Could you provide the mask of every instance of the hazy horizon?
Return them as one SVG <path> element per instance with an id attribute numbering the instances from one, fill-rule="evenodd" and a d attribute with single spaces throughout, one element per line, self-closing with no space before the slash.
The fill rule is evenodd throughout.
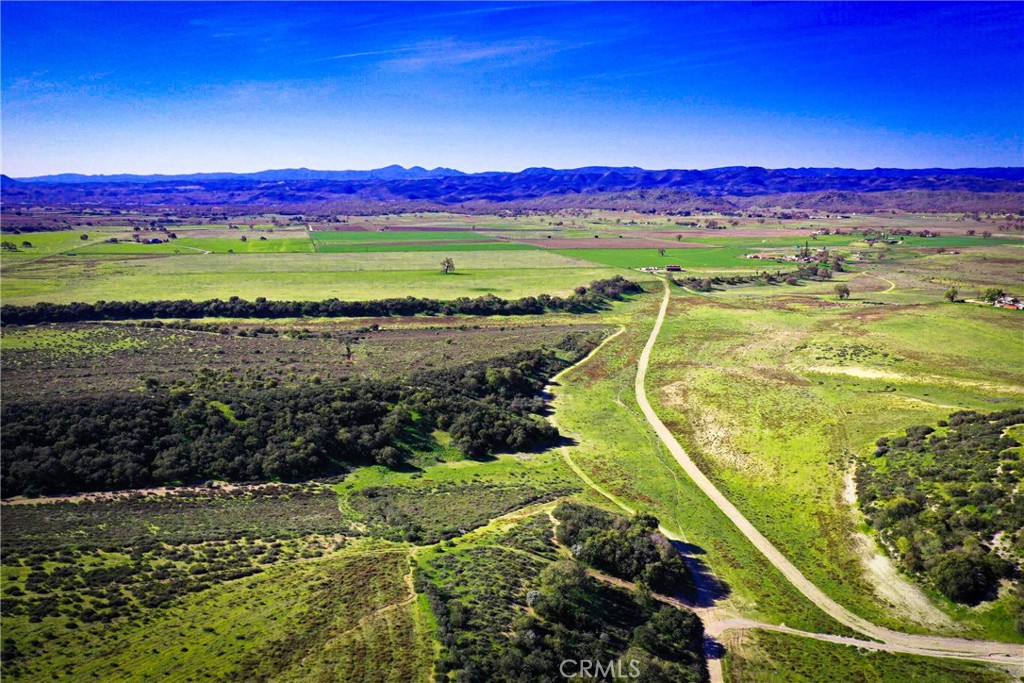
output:
<path id="1" fill-rule="evenodd" d="M 1024 163 L 1012 166 L 963 167 L 874 167 L 866 168 L 843 167 L 831 165 L 821 166 L 783 167 L 773 168 L 750 165 L 698 168 L 646 168 L 633 165 L 612 167 L 605 164 L 595 164 L 582 167 L 560 168 L 534 166 L 510 170 L 506 169 L 491 169 L 483 171 L 468 172 L 448 166 L 403 166 L 399 164 L 391 164 L 375 168 L 313 168 L 306 166 L 283 168 L 264 168 L 252 170 L 227 170 L 142 174 L 127 172 L 117 172 L 92 174 L 79 172 L 74 170 L 28 176 L 12 176 L 4 171 L 3 175 L 14 180 L 66 176 L 106 177 L 129 176 L 147 177 L 162 176 L 170 177 L 196 175 L 237 175 L 242 176 L 273 172 L 300 171 L 308 171 L 314 173 L 329 173 L 344 172 L 367 173 L 397 167 L 407 170 L 418 168 L 428 172 L 444 169 L 467 175 L 487 173 L 516 174 L 539 168 L 547 168 L 559 172 L 571 171 L 587 168 L 611 168 L 620 169 L 631 168 L 646 172 L 663 172 L 674 171 L 707 172 L 728 168 L 763 168 L 768 171 L 818 169 L 852 170 L 860 172 L 893 169 L 903 171 L 945 170 L 952 171 L 959 171 L 967 169 L 992 170 L 1005 168 L 1016 169 L 1024 169 Z"/>
<path id="2" fill-rule="evenodd" d="M 1022 166 L 1024 154 L 1024 6 L 1007 3 L 761 4 L 727 3 L 84 3 L 2 2 L 3 173 L 14 178 L 64 173 L 129 174 L 247 173 L 246 168 L 374 169 L 391 165 L 456 168 L 467 173 L 535 167 L 638 166 L 648 169 L 709 169 L 729 166 L 887 168 L 950 168 Z"/>

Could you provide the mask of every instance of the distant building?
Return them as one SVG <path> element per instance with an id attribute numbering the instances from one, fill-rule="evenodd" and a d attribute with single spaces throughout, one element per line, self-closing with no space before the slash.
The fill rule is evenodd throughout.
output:
<path id="1" fill-rule="evenodd" d="M 1005 295 L 993 302 L 994 306 L 1007 309 L 1024 310 L 1024 302 L 1017 298 L 1010 295 Z"/>
<path id="2" fill-rule="evenodd" d="M 681 272 L 683 269 L 678 265 L 667 265 L 665 268 L 666 271 L 673 272 Z"/>

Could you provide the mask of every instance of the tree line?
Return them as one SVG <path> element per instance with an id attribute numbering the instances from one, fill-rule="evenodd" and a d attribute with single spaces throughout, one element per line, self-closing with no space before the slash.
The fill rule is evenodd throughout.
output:
<path id="1" fill-rule="evenodd" d="M 672 283 L 677 286 L 703 292 L 710 292 L 716 287 L 725 287 L 751 284 L 760 285 L 773 285 L 786 284 L 792 286 L 798 286 L 801 280 L 807 279 L 830 280 L 834 272 L 843 272 L 842 260 L 837 257 L 829 266 L 815 263 L 802 263 L 798 265 L 796 270 L 790 271 L 777 270 L 773 273 L 766 271 L 749 275 L 717 275 L 705 278 L 690 276 L 677 278 L 670 276 Z"/>
<path id="2" fill-rule="evenodd" d="M 59 304 L 43 302 L 28 306 L 4 305 L 0 308 L 0 319 L 4 324 L 23 325 L 46 323 L 166 318 L 179 319 L 218 317 L 267 319 L 313 317 L 380 317 L 426 315 L 519 315 L 542 314 L 549 311 L 558 312 L 583 313 L 602 309 L 612 300 L 621 300 L 625 295 L 643 293 L 639 285 L 620 276 L 592 282 L 588 287 L 578 287 L 572 295 L 565 297 L 544 294 L 508 300 L 491 295 L 474 298 L 462 297 L 447 301 L 425 298 L 410 297 L 360 301 L 343 301 L 336 299 L 317 301 L 272 301 L 262 297 L 249 301 L 236 297 L 198 301 L 186 300 L 140 301 L 99 301 L 95 303 L 81 303 Z"/>

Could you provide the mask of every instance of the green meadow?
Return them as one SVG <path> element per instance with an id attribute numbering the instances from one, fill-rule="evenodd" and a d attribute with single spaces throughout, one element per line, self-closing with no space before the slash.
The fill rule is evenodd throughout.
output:
<path id="1" fill-rule="evenodd" d="M 22 267 L 4 269 L 3 302 L 20 304 L 47 301 L 60 303 L 112 300 L 204 299 L 237 296 L 250 299 L 262 296 L 282 300 L 367 299 L 413 296 L 447 299 L 491 294 L 508 299 L 544 293 L 566 295 L 579 286 L 615 273 L 610 268 L 538 250 L 509 250 L 492 252 L 460 252 L 454 257 L 456 272 L 444 275 L 439 268 L 443 254 L 435 252 L 401 252 L 321 254 L 194 254 L 147 258 L 119 258 L 112 254 L 91 259 L 80 256 L 57 256 L 41 261 L 25 262 Z"/>
<path id="2" fill-rule="evenodd" d="M 624 510 L 650 512 L 660 519 L 664 528 L 691 547 L 697 561 L 706 565 L 721 589 L 722 606 L 742 614 L 807 630 L 849 635 L 853 634 L 813 606 L 761 555 L 681 470 L 651 430 L 636 404 L 632 389 L 638 355 L 647 337 L 659 301 L 653 296 L 621 310 L 616 318 L 626 329 L 585 365 L 560 378 L 555 405 L 559 427 L 577 442 L 565 455 L 586 484 Z"/>
<path id="3" fill-rule="evenodd" d="M 743 513 L 812 580 L 845 606 L 876 622 L 900 629 L 956 633 L 965 623 L 981 637 L 1019 640 L 999 601 L 986 610 L 968 610 L 904 584 L 899 590 L 916 595 L 916 602 L 878 594 L 877 581 L 866 572 L 860 544 L 855 539 L 858 519 L 844 499 L 845 476 L 856 460 L 869 454 L 876 439 L 911 425 L 932 423 L 962 408 L 985 411 L 1024 405 L 1024 375 L 1019 364 L 1024 319 L 1010 311 L 945 303 L 877 307 L 856 299 L 841 303 L 826 295 L 815 305 L 805 297 L 751 287 L 742 298 L 676 296 L 652 359 L 649 393 L 663 420 Z"/>
<path id="4" fill-rule="evenodd" d="M 663 257 L 653 245 L 650 249 L 598 249 L 590 248 L 553 250 L 560 254 L 620 268 L 634 269 L 652 266 L 662 268 L 670 264 L 680 265 L 685 269 L 733 269 L 751 271 L 763 269 L 758 262 L 744 259 L 743 256 L 751 250 L 747 248 L 736 247 L 682 248 L 666 247 Z"/>
<path id="5" fill-rule="evenodd" d="M 239 238 L 209 237 L 196 238 L 184 237 L 158 244 L 143 244 L 130 241 L 120 241 L 116 243 L 102 242 L 90 244 L 76 250 L 77 254 L 82 256 L 99 255 L 144 255 L 148 254 L 161 255 L 191 255 L 205 251 L 216 253 L 299 253 L 314 251 L 313 243 L 307 238 L 272 237 L 262 240 L 257 236 L 247 236 L 245 242 Z"/>
<path id="6" fill-rule="evenodd" d="M 320 253 L 369 253 L 392 252 L 474 252 L 493 251 L 536 250 L 537 248 L 526 244 L 503 242 L 469 242 L 426 244 L 395 244 L 384 242 L 373 243 L 321 242 L 316 243 L 315 250 Z"/>
<path id="7" fill-rule="evenodd" d="M 462 240 L 485 241 L 491 239 L 488 235 L 473 231 L 418 231 L 414 230 L 400 231 L 385 231 L 315 231 L 310 233 L 313 240 L 319 242 L 345 242 L 360 243 L 393 242 L 446 241 L 458 241 Z"/>

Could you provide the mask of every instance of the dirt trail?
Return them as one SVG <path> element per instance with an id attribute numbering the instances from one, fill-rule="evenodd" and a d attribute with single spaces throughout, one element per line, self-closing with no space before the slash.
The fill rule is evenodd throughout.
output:
<path id="1" fill-rule="evenodd" d="M 1017 670 L 1017 675 L 1024 674 L 1024 646 L 990 641 L 979 641 L 948 637 L 911 635 L 881 627 L 854 614 L 828 596 L 801 573 L 717 488 L 694 463 L 652 408 L 645 391 L 645 382 L 651 354 L 665 318 L 670 300 L 669 283 L 665 282 L 663 299 L 656 322 L 639 359 L 635 385 L 636 399 L 644 415 L 662 441 L 682 468 L 700 488 L 766 558 L 803 594 L 817 606 L 836 620 L 854 630 L 882 642 L 875 645 L 877 649 L 923 655 L 964 659 L 994 663 Z M 731 628 L 753 628 L 755 623 L 740 620 Z M 810 634 L 819 639 L 834 639 L 818 634 Z"/>
<path id="2" fill-rule="evenodd" d="M 896 286 L 895 283 L 887 278 L 883 277 L 871 272 L 865 271 L 858 274 L 857 276 L 869 276 L 883 281 L 888 284 L 888 288 L 877 293 L 886 293 L 894 290 Z"/>

